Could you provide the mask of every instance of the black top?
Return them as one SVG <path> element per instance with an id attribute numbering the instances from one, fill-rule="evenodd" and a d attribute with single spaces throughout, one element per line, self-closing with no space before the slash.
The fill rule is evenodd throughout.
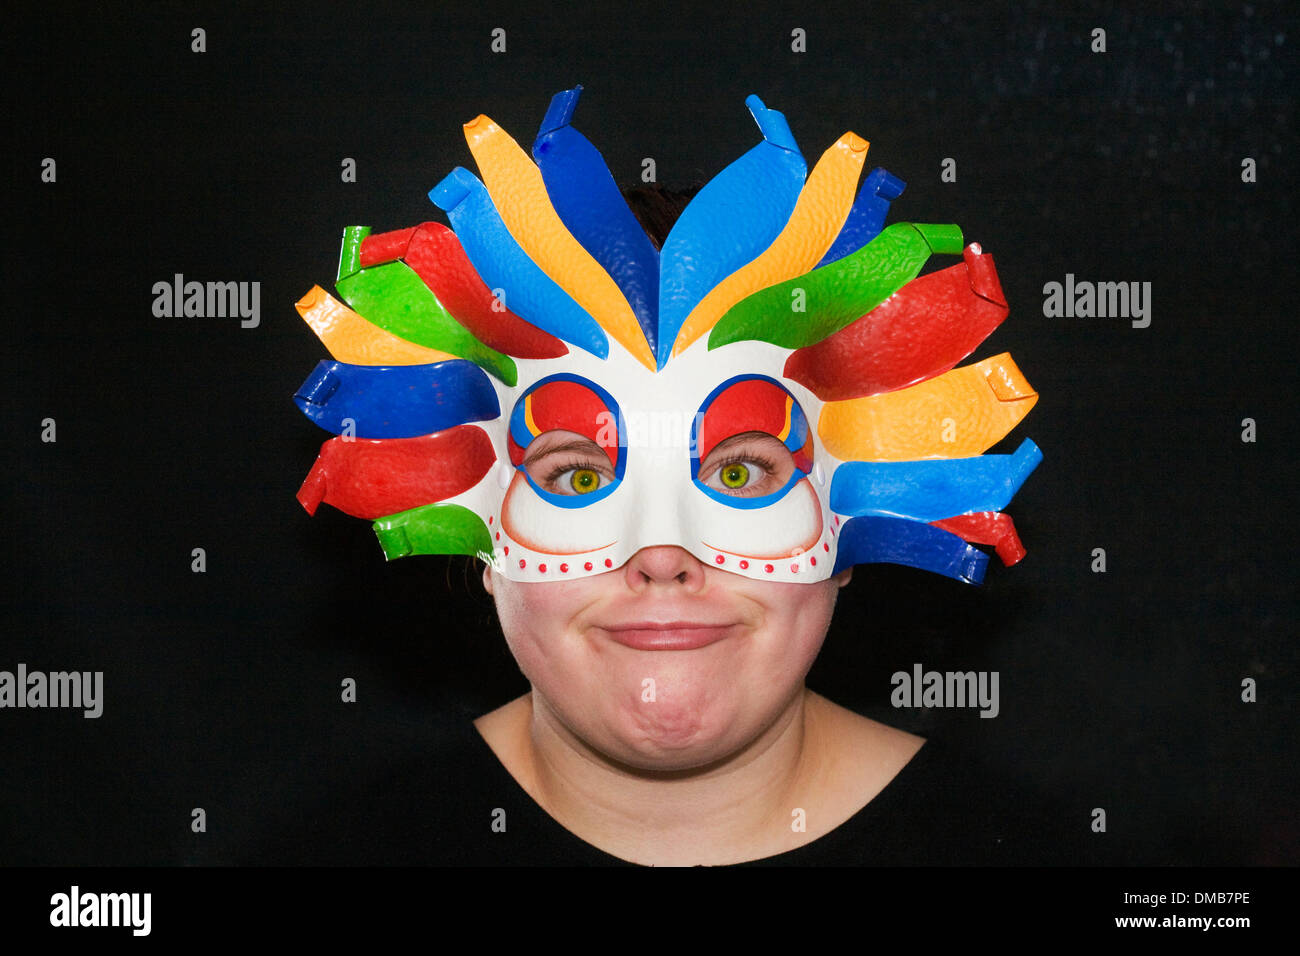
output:
<path id="1" fill-rule="evenodd" d="M 466 717 L 430 729 L 425 725 L 388 726 L 376 734 L 350 732 L 306 756 L 262 795 L 262 809 L 223 851 L 211 838 L 207 845 L 218 858 L 195 861 L 271 865 L 632 865 L 583 841 L 556 822 L 520 787 Z M 838 865 L 1074 865 L 1099 862 L 1093 849 L 1101 842 L 1089 830 L 1086 810 L 1069 810 L 1000 778 L 939 740 L 931 739 L 869 804 L 833 831 L 795 850 L 739 865 L 833 866 Z"/>

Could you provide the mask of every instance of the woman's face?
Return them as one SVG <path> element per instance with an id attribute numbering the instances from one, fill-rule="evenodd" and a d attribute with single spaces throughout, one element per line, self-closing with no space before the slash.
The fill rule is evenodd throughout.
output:
<path id="1" fill-rule="evenodd" d="M 514 582 L 485 566 L 483 583 L 493 595 L 505 637 L 535 696 L 577 737 L 609 758 L 641 769 L 673 770 L 697 767 L 729 756 L 766 731 L 802 688 L 804 679 L 824 640 L 839 588 L 848 583 L 852 569 L 813 585 L 759 581 L 708 566 L 678 546 L 645 547 L 617 570 L 576 580 L 539 583 Z M 748 495 L 785 480 L 787 467 L 774 439 L 752 433 L 722 444 L 701 467 L 701 480 Z M 598 448 L 575 463 L 573 435 L 556 432 L 552 440 L 535 444 L 525 465 L 533 476 L 574 493 L 600 482 L 605 461 Z"/>

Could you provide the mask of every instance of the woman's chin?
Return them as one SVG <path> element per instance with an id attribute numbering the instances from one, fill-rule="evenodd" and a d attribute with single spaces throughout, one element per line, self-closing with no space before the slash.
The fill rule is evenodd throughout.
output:
<path id="1" fill-rule="evenodd" d="M 663 772 L 695 769 L 724 759 L 741 746 L 747 737 L 741 710 L 724 699 L 681 694 L 671 698 L 660 697 L 654 701 L 641 701 L 610 718 L 602 734 L 610 743 L 606 754 L 617 761 L 641 770 Z"/>

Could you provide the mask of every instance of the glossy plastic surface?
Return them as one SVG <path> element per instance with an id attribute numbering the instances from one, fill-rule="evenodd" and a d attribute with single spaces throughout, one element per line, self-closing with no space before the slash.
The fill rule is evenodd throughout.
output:
<path id="1" fill-rule="evenodd" d="M 503 290 L 505 307 L 542 330 L 601 358 L 608 357 L 609 343 L 605 331 L 570 295 L 550 278 L 527 254 L 507 229 L 483 184 L 468 170 L 458 167 L 428 194 L 430 199 L 446 212 L 474 269 L 489 288 Z"/>
<path id="2" fill-rule="evenodd" d="M 531 151 L 541 172 L 550 201 L 568 230 L 614 280 L 632 309 L 653 354 L 656 347 L 656 321 L 658 307 L 659 254 L 629 208 L 602 157 L 588 139 L 570 125 L 582 88 L 578 86 L 554 95 Z"/>
<path id="3" fill-rule="evenodd" d="M 663 244 L 660 255 L 658 363 L 661 367 L 667 362 L 678 333 L 690 312 L 716 285 L 764 251 L 786 226 L 804 184 L 807 168 L 782 113 L 768 109 L 757 96 L 752 95 L 745 100 L 765 139 L 719 173 L 688 203 Z"/>
<path id="4" fill-rule="evenodd" d="M 418 227 L 365 237 L 360 250 L 360 264 L 369 267 L 401 258 L 421 279 L 444 309 L 486 345 L 508 355 L 525 358 L 554 358 L 566 354 L 568 348 L 560 340 L 524 320 L 503 306 L 475 271 L 454 232 L 441 223 L 425 222 Z"/>
<path id="5" fill-rule="evenodd" d="M 318 457 L 297 495 L 299 502 L 312 515 L 322 501 L 354 517 L 374 519 L 459 495 L 478 483 L 495 461 L 490 439 L 480 427 L 464 425 L 431 435 L 415 438 L 378 440 L 333 438 L 323 444 Z"/>
<path id="6" fill-rule="evenodd" d="M 898 199 L 907 185 L 881 167 L 876 167 L 865 178 L 847 219 L 831 247 L 816 265 L 819 267 L 838 260 L 856 251 L 877 236 L 883 227 L 892 200 Z"/>
<path id="7" fill-rule="evenodd" d="M 541 172 L 517 143 L 487 116 L 481 115 L 464 126 L 465 136 L 483 177 L 483 181 L 504 224 L 530 258 L 632 355 L 652 370 L 655 366 L 653 356 L 635 315 L 614 280 L 568 231 L 549 200 Z"/>
<path id="8" fill-rule="evenodd" d="M 961 253 L 961 230 L 954 225 L 899 223 L 888 227 L 856 253 L 802 276 L 786 280 L 750 296 L 733 306 L 719 321 L 708 338 L 710 350 L 734 342 L 755 339 L 794 349 L 817 343 L 872 310 L 917 276 L 932 253 Z"/>
<path id="9" fill-rule="evenodd" d="M 691 311 L 678 334 L 672 353 L 678 354 L 711 329 L 730 307 L 747 296 L 789 278 L 803 275 L 811 269 L 829 246 L 847 216 L 869 143 L 852 132 L 847 132 L 822 156 L 807 179 L 786 225 L 767 249 L 714 287 Z"/>
<path id="10" fill-rule="evenodd" d="M 831 487 L 830 504 L 836 513 L 849 515 L 894 515 L 929 522 L 975 511 L 998 511 L 1005 507 L 1042 458 L 1042 453 L 1032 441 L 1026 438 L 1014 455 L 983 455 L 961 459 L 881 462 L 847 462 L 836 470 Z"/>
<path id="11" fill-rule="evenodd" d="M 988 563 L 987 555 L 970 546 L 960 537 L 933 525 L 905 518 L 878 516 L 854 517 L 843 524 L 839 538 L 838 552 L 834 569 L 836 573 L 851 565 L 871 563 L 893 563 L 925 570 L 976 585 L 982 582 Z"/>
<path id="12" fill-rule="evenodd" d="M 485 373 L 470 361 L 454 359 L 429 365 L 399 366 L 360 366 L 337 362 L 321 361 L 293 398 L 306 416 L 333 434 L 340 434 L 350 425 L 354 437 L 374 439 L 418 437 L 470 422 L 496 418 L 500 413 L 497 395 Z"/>
<path id="13" fill-rule="evenodd" d="M 827 450 L 841 460 L 892 461 L 932 458 L 963 458 L 982 454 L 1013 429 L 1035 404 L 1038 398 L 1007 352 L 954 370 L 906 389 L 858 399 L 825 404 L 817 428 Z"/>
<path id="14" fill-rule="evenodd" d="M 946 372 L 967 356 L 1006 318 L 1008 308 L 990 255 L 981 254 L 978 244 L 966 247 L 963 263 L 914 279 L 866 315 L 822 341 L 794 352 L 786 362 L 784 374 L 809 388 L 824 401 L 840 401 L 904 388 Z"/>

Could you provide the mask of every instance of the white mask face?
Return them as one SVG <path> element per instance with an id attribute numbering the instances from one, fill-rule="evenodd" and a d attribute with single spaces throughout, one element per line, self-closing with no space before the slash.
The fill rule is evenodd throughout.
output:
<path id="1" fill-rule="evenodd" d="M 822 403 L 802 386 L 779 377 L 788 350 L 756 342 L 740 343 L 709 353 L 702 341 L 655 373 L 616 348 L 605 361 L 580 353 L 565 356 L 561 373 L 544 361 L 521 363 L 519 386 L 498 389 L 503 417 L 488 425 L 499 463 L 476 487 L 451 502 L 491 516 L 495 564 L 508 578 L 523 581 L 557 580 L 608 572 L 648 545 L 678 545 L 712 566 L 758 579 L 815 582 L 829 577 L 834 564 L 836 517 L 829 511 L 827 476 L 836 464 L 818 444 L 813 426 Z"/>

